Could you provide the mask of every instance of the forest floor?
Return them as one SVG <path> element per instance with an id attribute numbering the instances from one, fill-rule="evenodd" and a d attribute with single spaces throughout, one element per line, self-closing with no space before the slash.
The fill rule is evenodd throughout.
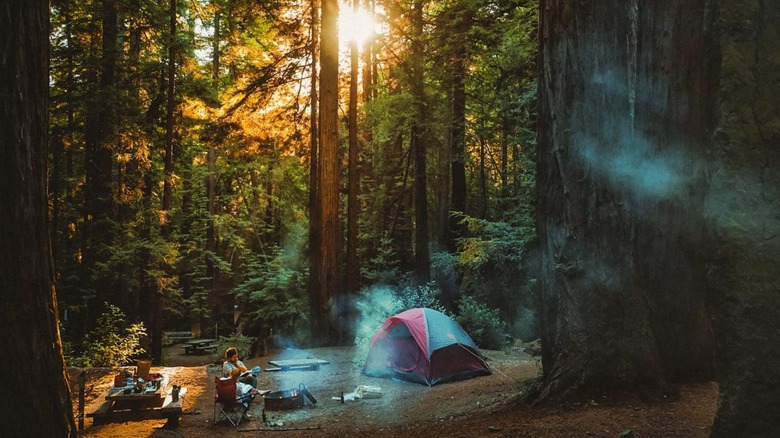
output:
<path id="1" fill-rule="evenodd" d="M 518 350 L 483 351 L 493 371 L 493 375 L 428 387 L 417 384 L 364 376 L 354 360 L 354 348 L 338 347 L 303 350 L 273 350 L 266 356 L 243 361 L 250 367 L 260 365 L 265 371 L 269 360 L 311 358 L 323 359 L 330 363 L 315 371 L 291 371 L 261 372 L 258 388 L 273 390 L 293 389 L 303 383 L 318 402 L 293 411 L 265 411 L 266 420 L 264 424 L 262 398 L 258 396 L 250 410 L 251 418 L 240 423 L 238 436 L 252 436 L 274 431 L 273 436 L 294 437 L 523 437 L 615 437 L 630 428 L 636 437 L 708 437 L 714 419 L 718 390 L 716 382 L 682 386 L 675 400 L 647 400 L 635 395 L 614 396 L 542 407 L 529 407 L 517 402 L 524 383 L 539 375 L 540 360 Z M 167 375 L 170 382 L 187 388 L 183 398 L 183 412 L 177 429 L 165 428 L 165 420 L 151 420 L 93 425 L 91 417 L 86 419 L 82 437 L 215 437 L 234 432 L 234 428 L 225 422 L 213 423 L 213 383 L 221 368 L 209 362 L 210 356 L 186 356 L 180 353 L 181 348 L 174 346 L 166 349 L 167 367 L 153 367 L 151 371 Z M 118 369 L 88 369 L 86 381 L 85 412 L 94 412 L 103 401 Z M 341 401 L 341 392 L 349 396 L 360 384 L 381 387 L 381 397 Z M 76 383 L 79 370 L 71 369 L 71 381 Z M 78 406 L 76 398 L 78 390 L 74 387 L 74 409 Z"/>

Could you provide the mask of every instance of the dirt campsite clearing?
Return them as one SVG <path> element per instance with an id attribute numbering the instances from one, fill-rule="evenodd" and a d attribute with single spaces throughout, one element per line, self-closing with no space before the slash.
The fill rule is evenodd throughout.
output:
<path id="1" fill-rule="evenodd" d="M 499 437 L 615 437 L 629 429 L 638 437 L 707 437 L 714 418 L 717 401 L 717 384 L 709 383 L 681 387 L 675 400 L 648 400 L 632 395 L 602 398 L 559 405 L 530 408 L 516 403 L 524 382 L 539 375 L 539 360 L 518 349 L 502 351 L 483 351 L 494 374 L 428 387 L 420 384 L 363 376 L 353 347 L 341 347 L 300 350 L 271 350 L 267 356 L 245 360 L 246 366 L 262 366 L 258 387 L 275 391 L 305 386 L 317 402 L 295 410 L 279 411 L 263 410 L 262 398 L 257 398 L 249 411 L 251 418 L 234 427 L 224 422 L 213 424 L 214 379 L 221 367 L 209 363 L 211 355 L 184 355 L 176 345 L 166 350 L 168 367 L 153 367 L 151 371 L 166 375 L 170 383 L 183 386 L 183 411 L 177 428 L 167 429 L 165 420 L 148 420 L 94 425 L 91 418 L 85 419 L 82 437 L 214 437 L 238 431 L 239 435 L 252 436 L 273 431 L 284 437 L 389 437 L 393 436 L 460 437 L 492 436 Z M 86 370 L 85 413 L 94 412 L 103 402 L 118 369 L 101 368 Z M 271 360 L 318 359 L 329 362 L 315 370 L 266 371 Z M 350 400 L 352 393 L 361 385 L 381 388 L 379 397 Z M 76 383 L 79 370 L 71 369 L 71 381 Z M 74 387 L 74 409 L 78 406 L 78 390 Z"/>

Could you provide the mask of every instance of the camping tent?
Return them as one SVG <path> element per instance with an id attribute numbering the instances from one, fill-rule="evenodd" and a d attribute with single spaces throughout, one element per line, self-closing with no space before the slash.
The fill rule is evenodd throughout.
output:
<path id="1" fill-rule="evenodd" d="M 489 367 L 482 357 L 477 347 L 467 333 L 452 319 L 440 312 L 426 308 L 414 308 L 389 317 L 373 336 L 363 372 L 367 375 L 381 377 L 397 377 L 428 385 L 492 374 Z"/>

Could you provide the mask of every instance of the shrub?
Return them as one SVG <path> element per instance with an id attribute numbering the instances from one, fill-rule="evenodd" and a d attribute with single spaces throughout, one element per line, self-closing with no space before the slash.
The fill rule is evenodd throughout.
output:
<path id="1" fill-rule="evenodd" d="M 458 303 L 459 315 L 455 317 L 456 320 L 480 348 L 491 349 L 497 350 L 502 348 L 508 343 L 508 337 L 506 325 L 500 318 L 499 313 L 497 309 L 492 309 L 483 304 L 477 302 L 473 297 L 467 296 L 463 296 Z"/>
<path id="2" fill-rule="evenodd" d="M 117 306 L 106 303 L 107 309 L 98 318 L 97 325 L 86 337 L 82 356 L 73 358 L 70 365 L 89 367 L 99 367 L 118 366 L 130 364 L 133 358 L 145 352 L 140 345 L 140 339 L 146 335 L 146 330 L 143 323 L 134 323 L 124 327 L 126 316 Z"/>
<path id="3" fill-rule="evenodd" d="M 221 336 L 217 343 L 218 345 L 217 349 L 213 357 L 213 363 L 220 363 L 227 348 L 231 347 L 236 347 L 239 352 L 239 357 L 242 359 L 247 359 L 251 351 L 252 343 L 254 342 L 254 338 L 246 336 L 240 333 L 235 332 L 226 337 Z"/>
<path id="4" fill-rule="evenodd" d="M 233 290 L 236 300 L 243 311 L 244 332 L 257 336 L 268 336 L 272 331 L 277 334 L 283 334 L 288 337 L 307 327 L 309 303 L 306 281 L 308 275 L 305 265 L 301 263 L 296 250 L 276 246 L 268 249 L 266 255 L 260 256 L 246 265 L 244 281 Z"/>

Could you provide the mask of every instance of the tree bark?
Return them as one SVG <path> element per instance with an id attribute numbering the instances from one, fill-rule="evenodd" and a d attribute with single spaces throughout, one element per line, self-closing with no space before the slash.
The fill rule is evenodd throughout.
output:
<path id="1" fill-rule="evenodd" d="M 540 247 L 540 325 L 542 329 L 544 397 L 571 393 L 649 387 L 668 392 L 670 382 L 712 377 L 713 341 L 704 301 L 706 272 L 703 254 L 703 213 L 706 185 L 703 161 L 713 128 L 718 65 L 711 56 L 715 37 L 714 2 L 708 0 L 660 2 L 621 1 L 563 2 L 544 0 L 540 3 L 541 73 L 539 84 L 540 113 L 537 166 L 537 225 Z"/>
<path id="2" fill-rule="evenodd" d="M 415 108 L 415 118 L 411 121 L 410 146 L 414 159 L 415 178 L 414 183 L 415 233 L 414 279 L 417 286 L 427 283 L 430 279 L 429 233 L 428 220 L 426 146 L 424 136 L 424 120 L 426 120 L 425 107 L 423 56 L 423 16 L 424 0 L 414 0 L 412 8 L 412 48 L 410 73 L 411 87 Z"/>
<path id="3" fill-rule="evenodd" d="M 319 50 L 319 1 L 311 0 L 311 70 L 310 136 L 309 197 L 309 242 L 308 255 L 310 270 L 308 285 L 312 326 L 311 330 L 313 334 L 323 324 L 316 316 L 320 310 L 319 297 L 320 288 L 318 270 L 318 257 L 320 257 L 320 196 L 318 187 L 319 169 L 319 119 L 318 78 Z"/>
<path id="4" fill-rule="evenodd" d="M 357 112 L 358 92 L 358 43 L 355 39 L 350 44 L 350 78 L 348 124 L 349 151 L 348 160 L 348 203 L 346 269 L 346 292 L 352 294 L 357 293 L 359 288 L 360 270 L 357 250 L 358 246 L 358 230 L 359 208 L 358 198 L 360 187 L 359 161 L 358 122 Z M 353 10 L 357 12 L 359 5 L 359 0 L 353 0 Z"/>
<path id="5" fill-rule="evenodd" d="M 466 155 L 465 150 L 466 140 L 465 136 L 466 118 L 466 79 L 467 53 L 465 39 L 471 26 L 471 16 L 470 9 L 465 12 L 455 14 L 455 17 L 466 16 L 462 22 L 454 23 L 454 34 L 459 36 L 455 38 L 451 65 L 452 73 L 452 80 L 451 125 L 450 129 L 451 145 L 451 202 L 450 211 L 462 214 L 466 214 L 466 202 L 467 192 L 465 162 Z M 465 229 L 459 222 L 461 217 L 451 214 L 448 219 L 448 231 L 447 247 L 448 251 L 453 252 L 457 250 L 457 240 L 465 235 Z M 459 12 L 466 6 L 462 6 L 455 11 Z"/>
<path id="6" fill-rule="evenodd" d="M 780 361 L 780 327 L 777 322 L 777 311 L 780 307 L 780 297 L 778 293 L 780 252 L 780 149 L 780 85 L 777 74 L 780 69 L 780 20 L 775 3 L 728 0 L 719 2 L 721 69 L 718 107 L 721 111 L 713 155 L 717 160 L 710 172 L 712 179 L 706 210 L 711 239 L 711 259 L 708 280 L 717 347 L 717 368 L 720 381 L 720 401 L 711 437 L 775 437 L 780 429 L 780 374 L 776 366 Z"/>
<path id="7" fill-rule="evenodd" d="M 162 212 L 161 235 L 165 241 L 169 241 L 171 233 L 171 212 L 173 195 L 175 109 L 176 105 L 175 96 L 175 82 L 177 47 L 176 34 L 177 0 L 169 0 L 169 30 L 167 80 L 164 173 L 162 205 Z M 146 317 L 151 343 L 150 350 L 151 360 L 154 365 L 162 365 L 162 339 L 164 323 L 163 318 L 163 310 L 164 292 L 156 286 L 151 302 L 148 306 L 148 313 Z"/>
<path id="8" fill-rule="evenodd" d="M 77 436 L 60 336 L 53 264 L 51 257 L 47 204 L 47 186 L 49 6 L 47 1 L 30 0 L 23 2 L 4 2 L 0 7 L 0 90 L 0 141 L 3 158 L 0 162 L 0 206 L 0 224 L 3 234 L 0 250 L 0 316 L 5 334 L 0 339 L 0 350 L 6 359 L 0 362 L 0 372 L 8 389 L 0 399 L 0 409 L 3 413 L 3 434 L 9 436 L 29 436 L 32 430 L 38 436 Z"/>
<path id="9" fill-rule="evenodd" d="M 312 326 L 312 337 L 315 345 L 331 344 L 336 342 L 339 336 L 341 322 L 337 303 L 341 289 L 340 267 L 342 247 L 339 213 L 340 177 L 340 159 L 338 137 L 338 33 L 337 20 L 339 7 L 337 0 L 323 0 L 321 19 L 322 24 L 321 33 L 319 121 L 319 151 L 317 163 L 317 176 L 316 189 L 319 195 L 316 204 L 314 217 L 318 218 L 316 241 L 314 245 L 317 251 L 311 271 L 313 285 L 310 290 Z"/>

